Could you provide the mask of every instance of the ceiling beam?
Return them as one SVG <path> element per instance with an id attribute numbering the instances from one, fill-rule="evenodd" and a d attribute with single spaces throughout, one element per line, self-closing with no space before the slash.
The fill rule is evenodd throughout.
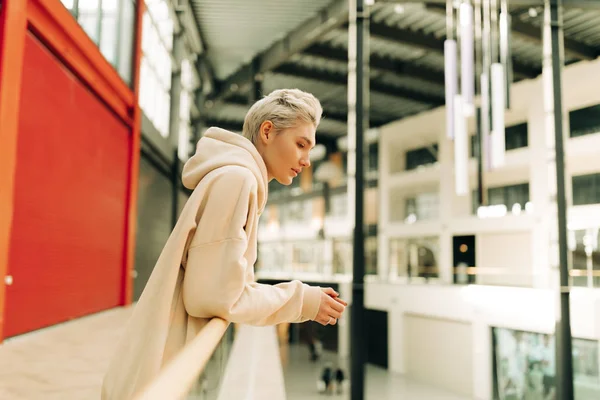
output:
<path id="1" fill-rule="evenodd" d="M 511 20 L 511 36 L 534 43 L 543 47 L 542 28 L 529 24 L 518 19 L 516 12 L 513 12 Z M 593 48 L 575 40 L 564 37 L 564 45 L 565 55 L 578 59 L 585 60 L 592 60 L 596 58 L 600 52 Z M 427 10 L 443 15 L 446 15 L 446 10 L 445 6 L 434 4 L 427 4 L 426 6 Z M 517 12 L 524 12 L 523 8 L 519 8 Z"/>
<path id="2" fill-rule="evenodd" d="M 444 95 L 438 96 L 424 93 L 405 88 L 393 87 L 389 85 L 380 83 L 371 78 L 369 85 L 371 92 L 375 92 L 431 105 L 440 105 L 444 103 Z M 346 73 L 335 73 L 316 70 L 308 68 L 295 64 L 287 63 L 277 68 L 273 72 L 316 80 L 343 85 L 347 85 L 348 79 Z"/>
<path id="3" fill-rule="evenodd" d="M 411 30 L 388 26 L 380 23 L 370 23 L 370 34 L 372 38 L 376 38 L 403 43 L 421 49 L 443 55 L 444 41 L 439 39 L 432 35 L 416 32 Z M 536 77 L 541 73 L 541 69 L 534 68 L 524 65 L 513 59 L 513 69 L 515 78 L 527 79 Z"/>
<path id="4" fill-rule="evenodd" d="M 515 17 L 513 17 L 511 23 L 512 36 L 517 36 L 524 40 L 528 40 L 534 42 L 539 46 L 543 46 L 542 31 L 542 27 L 537 27 L 519 20 Z M 563 41 L 564 43 L 564 50 L 566 55 L 577 59 L 586 60 L 593 60 L 600 54 L 595 49 L 582 43 L 572 39 L 564 37 Z"/>
<path id="5" fill-rule="evenodd" d="M 327 110 L 326 106 L 324 106 L 323 119 L 335 121 L 345 123 L 347 123 L 348 114 L 346 110 L 337 111 Z M 384 118 L 375 118 L 370 114 L 369 123 L 369 127 L 378 127 L 397 120 L 400 118 L 398 116 L 382 119 Z"/>
<path id="6" fill-rule="evenodd" d="M 416 78 L 444 86 L 444 74 L 427 68 L 418 67 L 412 64 L 377 55 L 378 54 L 370 54 L 369 65 L 372 70 L 390 73 L 397 75 L 404 75 L 408 77 Z M 333 48 L 327 45 L 321 44 L 315 44 L 303 51 L 303 53 L 309 55 L 329 60 L 348 63 L 348 54 L 346 49 L 338 48 Z"/>
<path id="7" fill-rule="evenodd" d="M 568 8 L 572 8 L 591 9 L 600 10 L 600 2 L 597 0 L 562 0 L 563 7 Z M 510 6 L 516 6 L 527 7 L 544 6 L 544 0 L 510 0 Z M 379 0 L 379 2 L 396 3 L 432 3 L 444 5 L 447 3 L 447 0 Z"/>
<path id="8" fill-rule="evenodd" d="M 208 98 L 213 101 L 221 101 L 230 95 L 250 84 L 256 75 L 270 71 L 288 60 L 293 54 L 298 53 L 328 32 L 337 28 L 348 21 L 348 0 L 337 0 L 322 10 L 314 17 L 303 23 L 296 29 L 283 38 L 277 41 L 263 52 L 259 54 L 249 63 L 244 65 L 222 82 Z"/>

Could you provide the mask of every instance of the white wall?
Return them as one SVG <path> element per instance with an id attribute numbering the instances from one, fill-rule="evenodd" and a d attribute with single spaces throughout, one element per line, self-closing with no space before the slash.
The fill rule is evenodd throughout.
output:
<path id="1" fill-rule="evenodd" d="M 491 326 L 549 334 L 554 332 L 556 295 L 550 290 L 526 288 L 486 286 L 411 285 L 395 283 L 367 281 L 365 296 L 365 307 L 389 312 L 389 365 L 391 371 L 402 374 L 414 374 L 424 368 L 407 349 L 408 345 L 415 345 L 411 332 L 412 326 L 406 327 L 408 314 L 410 326 L 416 317 L 451 321 L 471 327 L 471 351 L 458 352 L 453 355 L 456 365 L 472 366 L 472 396 L 479 400 L 492 399 L 492 355 Z M 600 291 L 581 288 L 574 288 L 571 297 L 571 320 L 573 337 L 595 340 L 600 339 Z M 457 325 L 436 324 L 435 340 L 446 341 L 448 345 L 456 340 Z M 443 376 L 433 376 L 435 371 L 442 372 L 433 364 L 430 368 L 431 374 L 428 378 L 423 376 L 427 383 L 439 385 L 443 380 Z M 443 344 L 427 343 L 427 345 L 440 347 L 447 354 L 450 350 Z M 459 339 L 457 346 L 463 349 L 466 343 Z M 424 343 L 429 337 L 423 336 Z"/>
<path id="2" fill-rule="evenodd" d="M 524 81 L 512 85 L 512 109 L 506 112 L 506 126 L 527 122 L 529 129 L 529 147 L 507 151 L 505 166 L 484 173 L 483 181 L 486 188 L 529 182 L 533 212 L 516 217 L 511 216 L 489 220 L 482 220 L 471 215 L 472 203 L 470 196 L 456 196 L 454 190 L 454 159 L 453 142 L 445 138 L 445 112 L 443 107 L 389 124 L 380 129 L 380 145 L 385 151 L 381 152 L 379 169 L 380 211 L 379 267 L 382 276 L 387 274 L 388 241 L 395 237 L 416 237 L 434 234 L 439 235 L 441 244 L 440 263 L 440 275 L 447 284 L 451 282 L 452 273 L 450 240 L 453 235 L 482 233 L 504 235 L 510 232 L 525 232 L 529 234 L 528 246 L 519 246 L 512 250 L 515 262 L 528 262 L 533 279 L 529 285 L 542 288 L 551 286 L 550 265 L 556 265 L 556 248 L 551 246 L 549 236 L 556 228 L 556 211 L 550 202 L 549 183 L 554 181 L 555 171 L 548 167 L 548 154 L 542 82 L 541 78 Z M 570 189 L 572 176 L 600 172 L 600 133 L 569 139 L 567 112 L 600 103 L 600 92 L 591 85 L 600 75 L 600 59 L 571 65 L 565 68 L 563 78 L 565 121 L 566 176 L 567 198 L 571 197 Z M 436 221 L 421 221 L 408 225 L 400 221 L 403 214 L 403 198 L 416 193 L 431 191 L 432 189 L 440 192 L 440 218 Z M 439 160 L 437 164 L 414 171 L 397 172 L 397 168 L 393 167 L 408 150 L 434 144 L 439 143 Z M 568 219 L 570 228 L 590 224 L 590 218 L 596 223 L 600 222 L 599 207 L 579 206 L 570 208 Z M 471 188 L 476 189 L 476 161 L 471 158 L 469 167 Z M 505 280 L 495 279 L 487 282 L 497 284 L 522 284 L 507 276 Z M 469 123 L 471 133 L 476 129 L 472 118 Z M 479 252 L 487 252 L 486 246 L 477 245 Z"/>
<path id="3" fill-rule="evenodd" d="M 453 355 L 459 365 L 472 364 L 472 396 L 477 399 L 492 399 L 492 352 L 491 327 L 498 327 L 542 333 L 554 333 L 557 297 L 556 278 L 557 253 L 552 232 L 556 232 L 556 211 L 550 199 L 550 187 L 555 180 L 555 170 L 549 162 L 547 136 L 550 131 L 543 102 L 544 95 L 541 77 L 534 80 L 523 81 L 512 86 L 512 107 L 506 114 L 506 126 L 527 122 L 529 133 L 528 147 L 506 152 L 506 166 L 484 173 L 484 184 L 490 187 L 529 182 L 533 211 L 523 215 L 491 219 L 481 219 L 471 216 L 471 200 L 469 196 L 459 197 L 454 194 L 453 143 L 445 137 L 445 112 L 443 107 L 392 123 L 380 129 L 380 146 L 387 151 L 380 153 L 380 231 L 379 246 L 381 279 L 388 273 L 388 243 L 391 238 L 400 237 L 406 238 L 436 235 L 440 238 L 439 262 L 441 285 L 420 285 L 369 280 L 366 285 L 366 307 L 389 311 L 389 351 L 390 369 L 395 372 L 420 375 L 425 368 L 407 346 L 417 346 L 416 331 L 422 332 L 424 341 L 429 338 L 421 328 L 428 323 L 419 321 L 420 331 L 414 327 L 416 319 L 454 321 L 454 325 L 434 324 L 436 341 L 452 340 L 457 326 L 469 326 L 471 331 L 471 351 Z M 568 127 L 568 112 L 600 103 L 600 91 L 595 83 L 600 75 L 600 59 L 569 65 L 563 72 L 563 101 L 565 116 L 566 184 L 569 200 L 572 176 L 600 172 L 600 133 L 570 139 Z M 488 268 L 515 267 L 524 278 L 485 276 L 478 277 L 479 283 L 532 286 L 527 288 L 482 285 L 452 286 L 452 235 L 475 234 L 477 241 L 477 265 Z M 390 191 L 414 193 L 421 180 L 427 187 L 438 184 L 440 193 L 440 219 L 435 221 L 424 221 L 409 225 L 390 221 Z M 600 289 L 573 288 L 571 296 L 571 321 L 573 337 L 600 340 Z M 401 172 L 391 168 L 392 160 L 400 163 L 399 157 L 408 150 L 425 146 L 439 142 L 439 164 L 417 171 Z M 600 205 L 569 207 L 568 224 L 571 229 L 600 226 Z M 470 160 L 470 188 L 476 188 L 476 162 Z M 426 378 L 433 384 L 439 383 L 445 373 L 434 366 L 429 367 L 439 375 Z M 474 120 L 469 120 L 470 132 L 474 131 Z M 432 355 L 427 363 L 436 363 Z"/>
<path id="4" fill-rule="evenodd" d="M 483 233 L 476 235 L 476 247 L 477 267 L 482 269 L 477 276 L 477 284 L 498 285 L 520 286 L 531 287 L 533 284 L 533 278 L 531 248 L 531 232 L 494 232 L 490 233 Z"/>
<path id="5" fill-rule="evenodd" d="M 406 374 L 411 380 L 428 383 L 433 386 L 466 396 L 472 396 L 473 382 L 473 356 L 472 327 L 470 323 L 461 322 L 412 314 L 405 314 L 403 319 L 405 343 L 404 349 L 406 360 Z"/>

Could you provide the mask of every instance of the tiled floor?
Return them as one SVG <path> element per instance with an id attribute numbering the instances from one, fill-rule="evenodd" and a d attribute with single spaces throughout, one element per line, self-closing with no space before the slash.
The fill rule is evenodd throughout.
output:
<path id="1" fill-rule="evenodd" d="M 0 348 L 0 400 L 76 400 L 99 399 L 99 392 L 104 372 L 107 367 L 115 345 L 127 319 L 131 312 L 129 308 L 108 311 L 8 340 Z M 460 397 L 455 396 L 418 384 L 409 382 L 382 369 L 367 366 L 366 399 L 439 400 L 466 400 Z M 287 400 L 309 400 L 323 398 L 334 400 L 349 398 L 348 391 L 341 395 L 326 396 L 317 394 L 316 381 L 321 364 L 314 364 L 308 361 L 308 351 L 306 346 L 291 346 L 284 369 Z M 334 361 L 336 356 L 327 353 L 322 361 Z"/>
<path id="2" fill-rule="evenodd" d="M 99 399 L 100 388 L 104 372 L 107 367 L 115 344 L 130 313 L 130 308 L 119 308 L 69 322 L 8 340 L 0 347 L 0 399 L 15 400 L 60 400 L 76 400 Z"/>

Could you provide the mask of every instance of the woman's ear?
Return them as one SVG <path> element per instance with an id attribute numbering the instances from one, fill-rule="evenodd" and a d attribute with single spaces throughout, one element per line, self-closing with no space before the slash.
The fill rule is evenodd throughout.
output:
<path id="1" fill-rule="evenodd" d="M 271 139 L 274 133 L 274 129 L 273 124 L 271 121 L 267 120 L 268 121 L 265 121 L 260 125 L 259 132 L 261 140 L 266 143 L 267 142 Z"/>

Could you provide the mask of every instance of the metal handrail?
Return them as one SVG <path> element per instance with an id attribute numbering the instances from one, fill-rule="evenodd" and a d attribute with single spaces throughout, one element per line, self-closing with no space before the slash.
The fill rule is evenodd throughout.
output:
<path id="1" fill-rule="evenodd" d="M 198 377 L 203 371 L 227 330 L 229 323 L 221 318 L 212 318 L 196 337 L 185 346 L 166 366 L 161 372 L 134 400 L 153 400 L 176 399 L 182 398 L 188 394 Z"/>

